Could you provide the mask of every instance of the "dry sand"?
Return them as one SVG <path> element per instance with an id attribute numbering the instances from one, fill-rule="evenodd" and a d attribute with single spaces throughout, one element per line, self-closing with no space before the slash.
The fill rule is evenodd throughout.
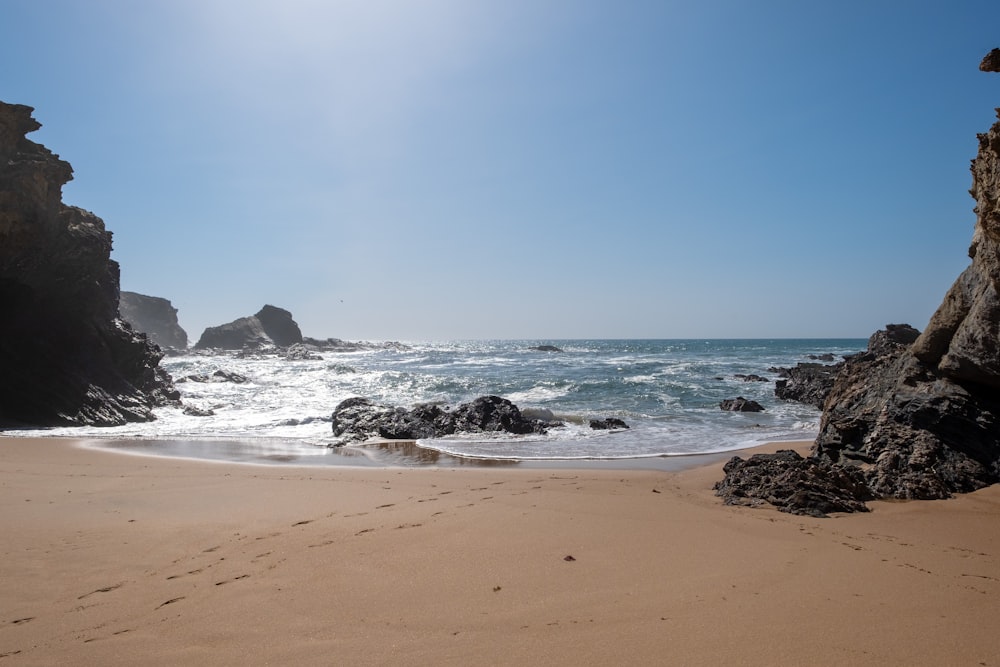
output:
<path id="1" fill-rule="evenodd" d="M 626 665 L 1000 665 L 1000 486 L 943 502 L 873 503 L 871 514 L 818 519 L 722 505 L 711 490 L 722 464 L 682 472 L 466 469 L 279 468 L 130 456 L 80 448 L 68 440 L 0 438 L 0 665 Z"/>

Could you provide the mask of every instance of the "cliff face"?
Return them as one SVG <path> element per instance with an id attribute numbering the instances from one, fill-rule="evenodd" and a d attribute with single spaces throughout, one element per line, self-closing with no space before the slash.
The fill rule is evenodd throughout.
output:
<path id="1" fill-rule="evenodd" d="M 0 305 L 3 327 L 0 331 L 0 422 L 38 425 L 71 424 L 113 425 L 152 419 L 152 406 L 178 398 L 169 377 L 157 366 L 162 354 L 118 317 L 119 267 L 110 257 L 112 236 L 100 218 L 79 208 L 62 204 L 61 187 L 72 178 L 72 167 L 44 147 L 24 137 L 41 126 L 31 116 L 33 108 L 0 102 Z"/>
<path id="2" fill-rule="evenodd" d="M 164 348 L 186 349 L 188 345 L 188 335 L 179 324 L 177 317 L 177 309 L 173 307 L 170 301 L 164 298 L 148 296 L 132 292 L 121 291 L 119 307 L 122 319 L 128 322 L 135 330 L 147 334 L 153 342 Z"/>
<path id="3" fill-rule="evenodd" d="M 1000 481 L 1000 278 L 1000 121 L 986 133 L 978 135 L 979 147 L 971 168 L 977 220 L 969 253 L 972 264 L 957 278 L 922 334 L 911 345 L 871 342 L 868 353 L 849 363 L 836 382 L 823 416 L 815 453 L 833 461 L 854 460 L 862 464 L 875 495 L 908 498 L 944 498 L 955 492 L 965 492 Z M 984 71 L 1000 71 L 1000 50 L 993 50 L 979 67 Z"/>
<path id="4" fill-rule="evenodd" d="M 1000 270 L 1000 121 L 979 137 L 979 149 L 971 167 L 977 219 L 970 251 L 971 264 L 954 283 L 923 333 L 894 324 L 872 336 L 866 352 L 847 360 L 836 378 L 824 406 L 819 435 L 808 460 L 793 461 L 791 457 L 765 463 L 793 471 L 791 478 L 800 479 L 808 471 L 810 488 L 838 496 L 838 500 L 861 501 L 874 497 L 917 499 L 944 498 L 1000 482 Z M 716 488 L 731 504 L 751 504 L 796 495 L 776 486 L 774 473 L 758 474 L 762 463 L 735 458 L 726 466 L 727 477 Z M 814 513 L 825 509 L 809 506 L 808 494 L 799 493 L 796 500 L 780 508 L 796 513 Z M 1000 71 L 1000 50 L 994 49 L 979 67 L 985 71 Z M 861 472 L 862 486 L 835 484 L 836 478 Z"/>

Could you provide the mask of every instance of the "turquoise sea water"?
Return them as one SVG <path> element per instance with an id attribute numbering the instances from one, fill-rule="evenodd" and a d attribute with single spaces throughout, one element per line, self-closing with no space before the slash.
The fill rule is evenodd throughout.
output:
<path id="1" fill-rule="evenodd" d="M 95 438 L 217 441 L 220 458 L 236 458 L 240 447 L 265 459 L 321 457 L 333 441 L 329 416 L 340 401 L 355 395 L 406 408 L 420 402 L 438 402 L 452 407 L 488 393 L 506 397 L 522 408 L 548 409 L 567 426 L 541 436 L 487 438 L 464 436 L 418 442 L 423 451 L 450 453 L 461 457 L 529 460 L 618 459 L 682 455 L 735 450 L 768 441 L 814 439 L 818 428 L 818 409 L 774 397 L 775 367 L 789 367 L 814 355 L 833 354 L 838 358 L 865 349 L 865 339 L 753 340 L 511 340 L 408 343 L 406 348 L 346 353 L 322 353 L 323 360 L 293 361 L 266 355 L 256 358 L 190 355 L 166 358 L 163 364 L 175 379 L 223 370 L 247 376 L 246 384 L 178 382 L 184 403 L 215 411 L 213 417 L 190 417 L 174 406 L 156 410 L 157 421 L 110 428 L 71 428 L 7 432 L 11 435 L 56 435 Z M 719 401 L 740 396 L 758 401 L 766 408 L 762 413 L 731 413 L 720 410 Z M 631 428 L 613 432 L 590 430 L 589 419 L 611 417 L 623 419 Z M 745 382 L 737 374 L 754 374 L 769 378 L 769 382 Z M 541 345 L 556 345 L 562 352 L 543 352 L 531 349 Z"/>

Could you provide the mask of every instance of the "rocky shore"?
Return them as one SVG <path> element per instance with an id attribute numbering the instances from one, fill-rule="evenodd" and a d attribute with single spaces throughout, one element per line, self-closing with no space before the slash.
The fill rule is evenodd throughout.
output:
<path id="1" fill-rule="evenodd" d="M 829 511 L 857 511 L 873 498 L 940 499 L 1000 482 L 1000 304 L 1000 121 L 985 133 L 978 135 L 980 149 L 971 166 L 977 220 L 969 254 L 972 262 L 952 286 L 922 334 L 908 326 L 892 325 L 872 336 L 866 352 L 847 359 L 837 371 L 823 406 L 820 433 L 808 457 L 776 456 L 767 459 L 734 457 L 725 468 L 726 476 L 715 488 L 728 504 L 771 504 L 791 513 L 821 515 Z M 1000 72 L 1000 49 L 994 49 L 979 66 L 982 71 Z"/>

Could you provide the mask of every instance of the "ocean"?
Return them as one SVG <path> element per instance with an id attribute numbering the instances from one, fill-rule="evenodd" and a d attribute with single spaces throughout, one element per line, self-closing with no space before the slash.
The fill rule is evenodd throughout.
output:
<path id="1" fill-rule="evenodd" d="M 356 395 L 394 406 L 412 407 L 415 403 L 434 402 L 453 407 L 483 395 L 499 395 L 523 408 L 547 409 L 567 425 L 543 435 L 490 437 L 468 435 L 420 441 L 406 459 L 432 462 L 445 455 L 471 461 L 534 461 L 623 460 L 727 452 L 770 441 L 814 439 L 821 413 L 814 407 L 774 397 L 775 369 L 831 354 L 837 359 L 865 349 L 866 339 L 694 340 L 491 340 L 415 343 L 354 352 L 321 352 L 322 359 L 290 361 L 275 355 L 240 358 L 232 354 L 167 356 L 161 363 L 174 378 L 185 404 L 215 413 L 211 416 L 190 416 L 177 407 L 158 408 L 155 421 L 114 427 L 66 427 L 25 431 L 7 431 L 3 435 L 68 436 L 112 443 L 114 447 L 142 451 L 157 447 L 157 453 L 232 460 L 325 465 L 343 463 L 345 450 L 332 449 L 331 413 L 340 401 Z M 766 410 L 754 414 L 721 411 L 719 401 L 740 396 L 759 402 Z M 210 376 L 218 370 L 246 377 L 246 383 L 180 381 L 191 376 Z M 590 419 L 621 418 L 630 428 L 612 431 L 591 430 Z M 388 448 L 374 447 L 362 454 L 374 460 L 401 461 Z M 737 375 L 760 375 L 769 381 L 746 381 Z M 560 351 L 538 351 L 538 346 L 556 346 Z"/>

